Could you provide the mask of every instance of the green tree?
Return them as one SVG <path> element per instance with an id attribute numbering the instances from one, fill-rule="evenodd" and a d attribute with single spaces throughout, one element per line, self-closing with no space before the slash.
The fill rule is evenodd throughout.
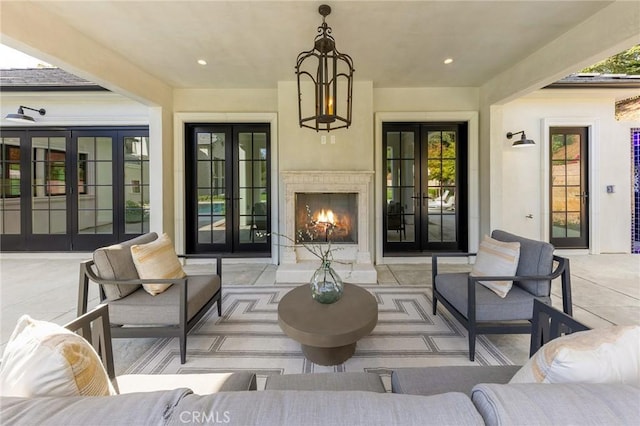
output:
<path id="1" fill-rule="evenodd" d="M 622 74 L 635 75 L 640 74 L 640 45 L 637 45 L 625 51 L 617 54 L 597 63 L 582 70 L 581 72 L 588 73 L 598 72 L 599 73 L 605 73 Z"/>

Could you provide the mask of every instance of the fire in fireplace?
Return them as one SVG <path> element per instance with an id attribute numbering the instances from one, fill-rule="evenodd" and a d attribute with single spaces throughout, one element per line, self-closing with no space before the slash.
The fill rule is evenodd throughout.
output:
<path id="1" fill-rule="evenodd" d="M 295 220 L 296 242 L 325 242 L 354 244 L 358 242 L 357 229 L 358 207 L 357 193 L 295 193 Z"/>

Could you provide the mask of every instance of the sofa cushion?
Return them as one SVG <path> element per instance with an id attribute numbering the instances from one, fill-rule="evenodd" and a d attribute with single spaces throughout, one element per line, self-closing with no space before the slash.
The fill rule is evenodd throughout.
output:
<path id="1" fill-rule="evenodd" d="M 477 254 L 475 262 L 471 271 L 471 276 L 514 276 L 517 270 L 520 253 L 520 242 L 504 242 L 496 240 L 485 235 Z M 485 280 L 477 282 L 493 291 L 499 296 L 503 298 L 507 295 L 513 284 L 513 281 L 488 281 Z"/>
<path id="2" fill-rule="evenodd" d="M 157 239 L 157 234 L 152 232 L 121 243 L 98 249 L 93 253 L 93 259 L 98 275 L 102 278 L 108 280 L 134 280 L 139 278 L 131 253 L 131 246 L 138 244 L 145 244 Z M 102 286 L 107 300 L 116 300 L 134 292 L 141 286 L 139 285 L 125 285 L 109 284 Z"/>
<path id="3" fill-rule="evenodd" d="M 365 372 L 340 372 L 338 373 L 300 374 L 294 374 L 272 375 L 268 376 L 265 387 L 266 390 L 307 390 L 330 391 L 350 391 L 354 390 L 376 392 L 382 393 L 386 392 L 383 382 L 378 374 Z"/>
<path id="4" fill-rule="evenodd" d="M 533 315 L 533 296 L 528 292 L 517 286 L 512 288 L 504 299 L 492 291 L 483 286 L 476 286 L 476 321 L 530 320 Z M 463 315 L 467 316 L 468 273 L 449 273 L 436 276 L 436 285 L 439 292 Z M 551 304 L 550 297 L 538 297 L 543 303 Z"/>
<path id="5" fill-rule="evenodd" d="M 3 425 L 37 425 L 41 426 L 50 425 L 58 426 L 65 425 L 157 425 L 166 424 L 166 419 L 172 416 L 183 397 L 192 392 L 187 389 L 176 389 L 171 391 L 150 392 L 102 397 L 78 397 L 0 398 L 0 411 Z M 176 413 L 176 418 L 180 415 Z"/>
<path id="6" fill-rule="evenodd" d="M 408 368 L 393 369 L 391 378 L 392 392 L 397 393 L 426 396 L 449 392 L 461 392 L 470 396 L 472 388 L 479 383 L 495 383 L 506 384 L 522 366 L 436 366 L 432 367 Z"/>
<path id="7" fill-rule="evenodd" d="M 30 397 L 41 396 L 70 396 L 81 395 L 98 396 L 115 394 L 113 387 L 97 353 L 85 339 L 61 326 L 49 322 L 35 320 L 25 314 L 19 320 L 6 346 L 0 367 L 0 391 L 2 395 Z"/>
<path id="8" fill-rule="evenodd" d="M 576 332 L 553 340 L 543 345 L 512 378 L 510 383 L 620 383 L 640 385 L 640 326 L 614 326 Z"/>
<path id="9" fill-rule="evenodd" d="M 138 325 L 174 325 L 179 323 L 179 302 L 182 285 L 173 285 L 166 291 L 152 297 L 142 288 L 125 298 L 109 302 L 109 309 L 110 323 L 115 324 Z M 220 289 L 220 277 L 216 275 L 188 275 L 186 284 L 188 289 L 187 296 L 187 316 L 189 321 Z"/>
<path id="10" fill-rule="evenodd" d="M 420 396 L 358 391 L 345 392 L 323 391 L 285 391 L 272 390 L 253 392 L 227 392 L 203 396 L 197 395 L 187 395 L 166 423 L 173 425 L 183 425 L 187 423 L 204 423 L 200 413 L 205 413 L 214 418 L 207 424 L 224 423 L 232 425 L 288 426 L 313 425 L 419 425 L 431 424 L 436 425 L 483 425 L 482 419 L 467 396 L 460 393 L 450 393 L 426 397 Z M 198 420 L 191 417 L 194 413 L 201 416 Z"/>
<path id="11" fill-rule="evenodd" d="M 551 273 L 553 269 L 553 257 L 554 247 L 549 243 L 525 238 L 500 230 L 493 230 L 491 237 L 497 240 L 508 242 L 520 242 L 520 258 L 516 274 L 520 276 L 547 275 Z M 519 286 L 535 296 L 544 297 L 548 297 L 550 293 L 551 284 L 550 280 L 524 280 L 520 281 L 516 281 L 515 285 Z"/>
<path id="12" fill-rule="evenodd" d="M 165 233 L 156 240 L 145 244 L 137 244 L 131 246 L 131 254 L 138 276 L 142 279 L 163 279 L 182 278 L 186 275 L 177 256 L 172 242 L 168 235 Z M 149 293 L 154 296 L 167 290 L 173 284 L 157 283 L 146 283 L 141 286 Z"/>
<path id="13" fill-rule="evenodd" d="M 122 375 L 117 377 L 118 390 L 120 394 L 131 393 L 156 391 L 161 390 L 172 390 L 178 388 L 187 388 L 191 390 L 196 394 L 205 395 L 220 392 L 257 390 L 256 374 L 247 372 L 237 372 L 235 373 L 202 373 L 180 374 L 142 374 Z"/>
<path id="14" fill-rule="evenodd" d="M 617 384 L 510 384 L 506 385 L 496 384 L 478 384 L 472 391 L 472 400 L 487 425 L 629 425 L 638 423 L 640 394 L 640 389 L 629 385 Z"/>

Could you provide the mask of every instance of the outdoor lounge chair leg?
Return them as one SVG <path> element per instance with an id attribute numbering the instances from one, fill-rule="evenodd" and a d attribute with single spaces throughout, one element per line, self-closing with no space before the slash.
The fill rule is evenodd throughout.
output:
<path id="1" fill-rule="evenodd" d="M 434 294 L 432 298 L 433 299 L 432 306 L 432 311 L 433 315 L 436 315 L 437 313 L 437 299 Z"/>
<path id="2" fill-rule="evenodd" d="M 179 339 L 180 341 L 180 352 L 181 364 L 185 364 L 186 362 L 186 335 L 182 334 Z"/>
<path id="3" fill-rule="evenodd" d="M 469 330 L 469 357 L 470 361 L 474 361 L 475 355 L 475 351 L 476 335 L 475 330 Z"/>
<path id="4" fill-rule="evenodd" d="M 218 299 L 217 304 L 218 316 L 221 317 L 222 315 L 221 299 Z"/>

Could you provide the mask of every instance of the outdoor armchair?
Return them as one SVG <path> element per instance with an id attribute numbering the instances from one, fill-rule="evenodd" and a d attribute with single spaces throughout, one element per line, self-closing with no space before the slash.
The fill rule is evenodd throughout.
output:
<path id="1" fill-rule="evenodd" d="M 569 260 L 553 254 L 554 247 L 549 243 L 528 239 L 499 230 L 493 230 L 492 238 L 499 241 L 520 243 L 520 253 L 515 276 L 473 276 L 469 273 L 439 273 L 438 268 L 438 257 L 469 256 L 474 254 L 463 253 L 433 254 L 432 259 L 432 281 L 433 315 L 437 314 L 437 304 L 441 303 L 468 331 L 469 357 L 473 362 L 475 354 L 475 342 L 477 334 L 530 334 L 532 330 L 533 310 L 534 299 L 551 306 L 551 280 L 561 277 L 563 309 L 564 313 L 572 316 L 571 290 Z M 504 298 L 479 283 L 479 281 L 513 281 L 513 286 Z"/>
<path id="2" fill-rule="evenodd" d="M 182 278 L 158 279 L 139 279 L 131 252 L 131 246 L 150 243 L 158 238 L 157 233 L 148 233 L 128 241 L 96 250 L 93 255 L 93 260 L 82 261 L 80 266 L 79 289 L 77 316 L 87 313 L 89 281 L 99 284 L 99 302 L 109 305 L 111 330 L 111 334 L 114 338 L 159 337 L 179 337 L 181 362 L 186 363 L 186 348 L 187 334 L 212 306 L 217 302 L 218 316 L 222 315 L 221 300 L 221 257 L 216 258 L 216 271 L 209 274 L 195 275 L 188 274 Z M 145 291 L 141 284 L 173 284 L 165 291 L 154 296 Z"/>

